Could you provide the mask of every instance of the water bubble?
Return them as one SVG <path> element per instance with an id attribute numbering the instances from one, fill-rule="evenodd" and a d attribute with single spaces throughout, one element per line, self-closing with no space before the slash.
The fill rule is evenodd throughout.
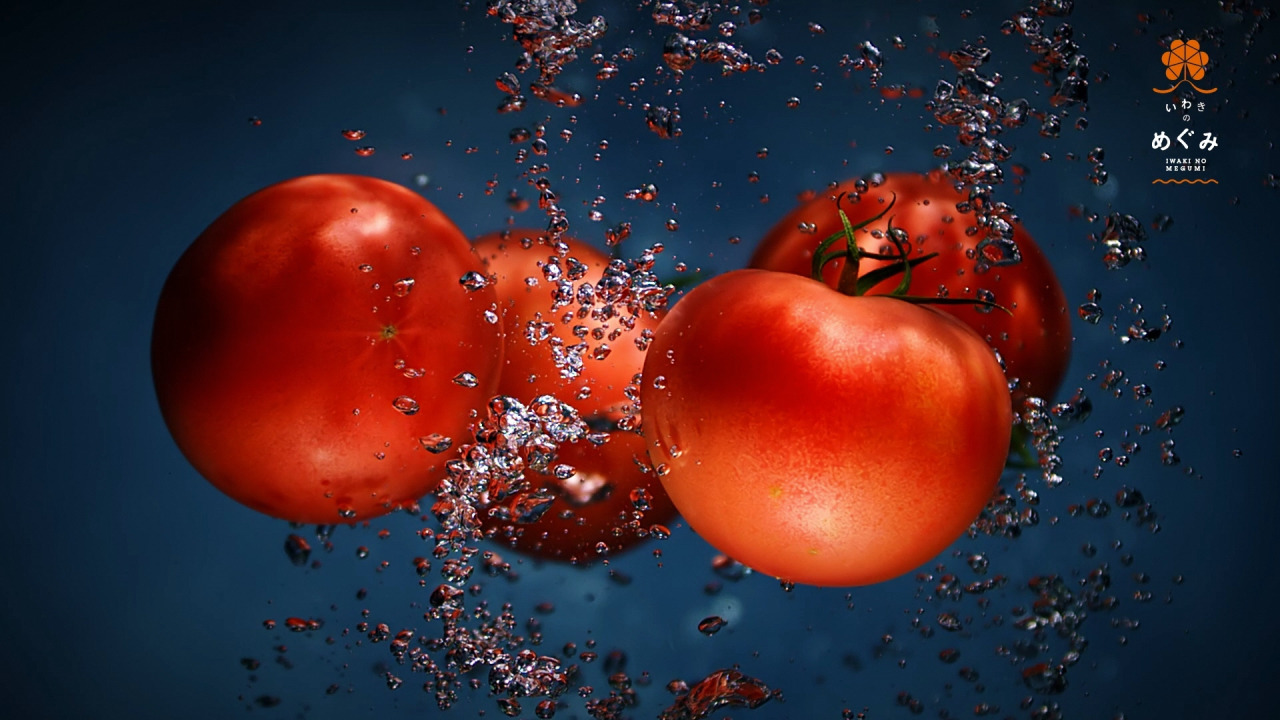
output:
<path id="1" fill-rule="evenodd" d="M 1160 415 L 1156 421 L 1156 427 L 1165 430 L 1170 430 L 1181 422 L 1185 413 L 1184 407 L 1178 406 L 1174 406 Z"/>
<path id="2" fill-rule="evenodd" d="M 303 538 L 296 534 L 291 534 L 286 538 L 285 545 L 285 551 L 291 563 L 296 566 L 304 566 L 307 562 L 309 558 L 311 549 L 309 543 Z"/>
<path id="3" fill-rule="evenodd" d="M 944 630 L 951 632 L 955 632 L 963 629 L 963 624 L 956 614 L 950 611 L 945 611 L 938 614 L 937 619 L 938 626 Z"/>
<path id="4" fill-rule="evenodd" d="M 664 106 L 652 106 L 646 112 L 646 123 L 649 129 L 663 139 L 678 137 L 683 133 L 679 126 L 681 118 L 678 107 L 668 108 Z"/>
<path id="5" fill-rule="evenodd" d="M 407 277 L 396 281 L 393 285 L 393 292 L 398 297 L 404 297 L 408 295 L 413 288 L 415 283 L 415 278 Z"/>
<path id="6" fill-rule="evenodd" d="M 1146 252 L 1143 246 L 1147 236 L 1143 224 L 1131 215 L 1114 212 L 1107 216 L 1103 237 L 1104 251 L 1103 261 L 1107 268 L 1113 270 L 1122 268 L 1134 260 L 1145 260 Z"/>
<path id="7" fill-rule="evenodd" d="M 397 411 L 410 416 L 415 414 L 420 411 L 419 403 L 414 399 L 408 396 L 399 396 L 393 400 L 392 405 Z"/>
<path id="8" fill-rule="evenodd" d="M 479 382 L 477 377 L 472 373 L 463 371 L 453 378 L 454 383 L 462 387 L 473 388 L 477 386 Z"/>
<path id="9" fill-rule="evenodd" d="M 718 616 L 713 615 L 705 618 L 699 622 L 697 628 L 700 633 L 709 636 L 716 634 L 728 624 L 728 621 Z"/>
<path id="10" fill-rule="evenodd" d="M 777 693 L 758 680 L 745 675 L 736 669 L 722 669 L 712 673 L 679 695 L 674 703 L 658 714 L 659 720 L 702 720 L 718 709 L 727 706 L 744 707 L 748 709 L 755 709 L 772 699 Z"/>
<path id="11" fill-rule="evenodd" d="M 627 191 L 623 196 L 632 200 L 638 199 L 647 202 L 652 202 L 656 200 L 659 192 L 657 186 L 651 183 L 645 183 L 634 189 Z"/>
<path id="12" fill-rule="evenodd" d="M 489 280 L 484 274 L 474 271 L 468 271 L 459 279 L 459 283 L 466 289 L 472 292 L 480 290 L 489 285 Z"/>
<path id="13" fill-rule="evenodd" d="M 667 37 L 664 44 L 663 55 L 664 62 L 673 70 L 680 72 L 688 70 L 695 64 L 698 52 L 697 44 L 681 33 L 673 33 Z"/>

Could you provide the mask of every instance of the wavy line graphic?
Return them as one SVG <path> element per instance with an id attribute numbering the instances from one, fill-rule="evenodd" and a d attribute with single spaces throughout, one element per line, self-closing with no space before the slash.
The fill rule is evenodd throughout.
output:
<path id="1" fill-rule="evenodd" d="M 1201 94 L 1211 94 L 1217 92 L 1218 88 L 1202 89 L 1190 81 L 1184 78 L 1177 83 L 1164 90 L 1153 88 L 1153 92 L 1160 94 L 1167 94 L 1173 92 L 1176 88 L 1185 83 L 1191 85 L 1192 88 Z"/>
<path id="2" fill-rule="evenodd" d="M 1218 184 L 1217 179 L 1208 179 L 1208 180 L 1197 178 L 1195 179 L 1154 179 L 1151 184 Z"/>

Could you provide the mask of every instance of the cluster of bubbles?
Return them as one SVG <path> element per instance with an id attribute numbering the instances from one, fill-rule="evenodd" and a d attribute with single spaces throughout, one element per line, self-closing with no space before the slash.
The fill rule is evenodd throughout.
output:
<path id="1" fill-rule="evenodd" d="M 417 534 L 432 547 L 430 554 L 413 560 L 423 588 L 436 565 L 441 581 L 430 589 L 423 618 L 436 631 L 394 630 L 388 623 L 360 622 L 353 628 L 374 645 L 385 644 L 396 667 L 425 677 L 421 689 L 432 694 L 441 711 L 454 706 L 464 685 L 489 691 L 503 715 L 518 718 L 531 703 L 535 717 L 549 720 L 563 704 L 562 696 L 575 688 L 590 716 L 599 720 L 619 720 L 638 702 L 631 678 L 622 670 L 627 658 L 620 651 L 607 658 L 609 694 L 597 698 L 593 687 L 577 685 L 579 667 L 534 649 L 543 642 L 538 624 L 531 620 L 522 631 L 511 603 L 491 609 L 476 571 L 490 577 L 511 576 L 512 568 L 497 552 L 479 549 L 484 536 L 481 514 L 492 508 L 535 518 L 551 500 L 540 496 L 526 478 L 542 472 L 572 473 L 572 468 L 556 461 L 557 449 L 566 442 L 604 442 L 604 433 L 594 432 L 571 406 L 547 394 L 526 405 L 510 397 L 496 397 L 489 403 L 485 416 L 475 423 L 473 441 L 460 447 L 458 457 L 447 463 L 447 473 L 430 511 L 437 525 L 423 528 Z M 678 680 L 668 689 L 678 697 L 659 717 L 686 720 L 702 718 L 724 705 L 755 707 L 780 694 L 735 669 L 714 671 L 691 687 Z M 285 549 L 293 564 L 306 565 L 312 549 L 306 539 L 295 533 L 286 538 Z M 318 619 L 288 618 L 284 626 L 291 632 L 318 631 L 324 624 Z M 384 679 L 388 689 L 397 690 L 405 683 L 400 671 L 385 670 Z M 594 651 L 578 655 L 585 663 L 596 660 Z M 327 547 L 329 528 L 319 528 Z M 567 643 L 566 655 L 576 651 L 576 644 Z M 279 702 L 265 695 L 264 706 Z M 529 519 L 512 517 L 513 523 Z"/>
<path id="2" fill-rule="evenodd" d="M 655 271 L 657 258 L 665 249 L 661 242 L 645 248 L 633 259 L 611 258 L 603 269 L 601 277 L 593 282 L 587 278 L 589 268 L 572 255 L 569 245 L 562 239 L 544 238 L 548 255 L 541 265 L 541 279 L 529 278 L 525 282 L 547 283 L 549 300 L 547 319 L 527 319 L 523 332 L 530 345 L 546 345 L 563 379 L 574 379 L 582 373 L 586 357 L 602 360 L 611 352 L 610 343 L 622 342 L 628 334 L 641 350 L 646 349 L 652 338 L 652 329 L 636 330 L 638 318 L 664 311 L 676 290 L 674 286 L 661 281 Z M 555 332 L 557 324 L 570 325 L 577 341 L 569 344 Z M 526 237 L 520 240 L 526 250 L 533 247 L 534 239 Z"/>
<path id="3" fill-rule="evenodd" d="M 1087 108 L 1089 62 L 1073 39 L 1073 29 L 1066 21 L 1047 29 L 1046 18 L 1068 17 L 1074 8 L 1072 0 L 1040 0 L 1001 23 L 1001 33 L 1022 35 L 1034 57 L 1032 65 L 1054 87 L 1049 110 L 1035 108 L 1024 97 L 1006 101 L 999 93 L 1000 74 L 985 74 L 981 68 L 990 61 L 993 52 L 985 46 L 964 43 L 946 55 L 958 71 L 953 81 L 939 80 L 930 103 L 933 116 L 939 123 L 956 128 L 957 141 L 968 151 L 960 159 L 948 160 L 947 171 L 968 193 L 968 199 L 958 210 L 975 215 L 974 231 L 985 233 L 978 246 L 977 271 L 987 266 L 1018 263 L 1022 258 L 1013 237 L 1013 226 L 1019 219 L 1008 204 L 992 199 L 993 187 L 1004 182 L 1003 164 L 1010 160 L 1014 151 L 1001 140 L 1006 131 L 1023 127 L 1032 119 L 1038 120 L 1040 136 L 1053 139 L 1060 135 L 1063 121 L 1072 110 Z M 1076 123 L 1081 130 L 1088 122 L 1082 115 Z M 945 148 L 939 155 L 951 156 L 952 148 Z"/>
<path id="4" fill-rule="evenodd" d="M 560 105 L 578 105 L 581 101 L 581 96 L 558 89 L 555 82 L 565 65 L 577 59 L 579 51 L 589 48 L 601 39 L 609 28 L 602 16 L 595 16 L 585 22 L 576 19 L 577 5 L 573 0 L 490 0 L 487 7 L 488 14 L 511 26 L 513 39 L 524 49 L 516 67 L 521 72 L 533 68 L 537 69 L 539 79 L 529 84 L 529 92 L 538 98 Z M 514 75 L 508 73 L 498 85 L 507 95 L 499 109 L 504 112 L 524 109 L 526 102 L 519 83 Z"/>

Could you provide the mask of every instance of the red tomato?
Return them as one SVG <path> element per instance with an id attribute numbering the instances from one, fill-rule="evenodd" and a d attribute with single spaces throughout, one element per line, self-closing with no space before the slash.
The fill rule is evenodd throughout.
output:
<path id="1" fill-rule="evenodd" d="M 938 306 L 964 321 L 998 350 L 1005 363 L 1008 378 L 1020 380 L 1013 397 L 1019 406 L 1028 394 L 1051 399 L 1064 379 L 1069 361 L 1072 338 L 1066 298 L 1047 258 L 1021 225 L 1015 227 L 1014 238 L 1023 258 L 1017 265 L 995 266 L 982 274 L 974 274 L 976 246 L 981 237 L 964 232 L 974 224 L 974 217 L 957 212 L 956 204 L 966 199 L 939 170 L 929 174 L 895 173 L 884 175 L 884 181 L 863 191 L 860 202 L 842 201 L 840 205 L 854 225 L 883 211 L 895 193 L 896 202 L 885 217 L 856 232 L 859 247 L 870 252 L 885 252 L 889 244 L 884 235 L 889 222 L 907 231 L 917 255 L 936 252 L 940 255 L 913 269 L 909 294 L 934 297 L 942 290 L 950 297 L 974 298 L 981 289 L 993 294 L 987 298 L 1009 309 L 1012 314 L 968 305 Z M 812 254 L 819 243 L 842 228 L 833 199 L 842 193 L 856 193 L 856 181 L 847 181 L 796 208 L 768 232 L 751 258 L 750 267 L 811 276 Z M 823 278 L 835 288 L 843 265 L 842 260 L 825 265 Z M 858 268 L 862 274 L 889 262 L 864 259 Z M 886 293 L 894 289 L 900 277 L 880 283 L 872 293 Z M 837 240 L 831 250 L 843 249 L 846 243 Z"/>
<path id="2" fill-rule="evenodd" d="M 501 359 L 501 328 L 484 317 L 496 304 L 493 288 L 466 289 L 459 279 L 482 268 L 464 235 L 434 205 L 407 189 L 380 179 L 320 174 L 282 182 L 245 197 L 212 223 L 180 258 L 161 292 L 152 339 L 152 369 L 161 411 L 180 449 L 200 473 L 229 496 L 258 511 L 296 522 L 333 523 L 364 519 L 409 505 L 433 489 L 450 454 L 433 452 L 436 435 L 464 442 L 472 408 L 483 406 L 496 385 Z M 462 372 L 476 376 L 474 388 L 454 382 Z"/>
<path id="3" fill-rule="evenodd" d="M 714 278 L 691 291 L 665 317 L 648 352 L 641 389 L 645 439 L 663 484 L 684 519 L 715 548 L 754 569 L 790 581 L 816 585 L 862 585 L 892 578 L 925 563 L 965 531 L 995 490 L 1009 447 L 1012 416 L 1005 378 L 991 349 L 968 327 L 947 313 L 888 297 L 849 297 L 811 279 L 785 273 L 742 269 Z"/>
<path id="4" fill-rule="evenodd" d="M 616 318 L 603 323 L 581 315 L 579 302 L 552 311 L 554 284 L 545 278 L 542 267 L 557 252 L 545 244 L 545 234 L 527 230 L 512 230 L 484 236 L 476 241 L 476 250 L 494 277 L 505 330 L 504 365 L 497 392 L 527 402 L 540 395 L 552 394 L 577 408 L 588 424 L 609 430 L 607 442 L 599 446 L 584 441 L 560 446 L 557 461 L 576 468 L 572 477 L 562 481 L 549 474 L 538 477 L 535 488 L 549 490 L 557 500 L 535 523 L 516 523 L 486 516 L 485 530 L 493 539 L 540 558 L 585 563 L 605 552 L 614 554 L 629 548 L 648 535 L 652 525 L 671 522 L 676 512 L 648 465 L 643 440 L 636 432 L 615 427 L 624 417 L 623 408 L 633 403 L 625 392 L 644 365 L 643 334 L 657 327 L 659 318 L 650 314 L 634 318 L 634 327 L 614 336 L 623 322 Z M 574 379 L 565 379 L 554 359 L 549 337 L 532 345 L 525 334 L 528 322 L 551 322 L 551 335 L 567 347 L 586 342 L 589 349 L 583 355 L 582 372 Z M 610 258 L 590 245 L 567 239 L 569 255 L 587 267 L 586 275 L 571 283 L 574 288 L 599 281 Z M 585 339 L 573 334 L 575 325 L 588 330 Z M 594 351 L 605 344 L 610 352 L 597 358 Z M 539 280 L 534 286 L 526 283 L 527 277 Z M 559 263 L 567 271 L 568 261 Z"/>

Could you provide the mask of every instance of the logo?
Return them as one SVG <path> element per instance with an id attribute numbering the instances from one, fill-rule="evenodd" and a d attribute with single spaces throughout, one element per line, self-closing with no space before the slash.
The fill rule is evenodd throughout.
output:
<path id="1" fill-rule="evenodd" d="M 1189 40 L 1173 39 L 1169 51 L 1163 52 L 1162 61 L 1165 66 L 1165 75 L 1168 80 L 1176 82 L 1166 89 L 1153 88 L 1154 93 L 1167 94 L 1173 92 L 1179 85 L 1186 84 L 1202 95 L 1216 92 L 1217 88 L 1202 89 L 1196 85 L 1194 81 L 1200 81 L 1205 77 L 1208 54 L 1201 50 L 1198 40 L 1194 39 Z"/>
<path id="2" fill-rule="evenodd" d="M 1160 128 L 1152 132 L 1151 149 L 1158 152 L 1158 163 L 1164 177 L 1153 179 L 1152 184 L 1172 185 L 1197 184 L 1218 184 L 1217 180 L 1209 176 L 1211 170 L 1210 155 L 1218 145 L 1218 139 L 1211 130 L 1194 128 L 1207 107 L 1205 100 L 1196 98 L 1195 94 L 1208 95 L 1218 92 L 1216 87 L 1205 89 L 1195 83 L 1205 81 L 1209 57 L 1196 39 L 1174 39 L 1160 57 L 1164 67 L 1164 77 L 1172 83 L 1167 89 L 1153 88 L 1153 92 L 1159 95 L 1174 95 L 1163 102 L 1163 107 L 1171 122 L 1180 117 L 1182 123 L 1181 127 Z"/>

